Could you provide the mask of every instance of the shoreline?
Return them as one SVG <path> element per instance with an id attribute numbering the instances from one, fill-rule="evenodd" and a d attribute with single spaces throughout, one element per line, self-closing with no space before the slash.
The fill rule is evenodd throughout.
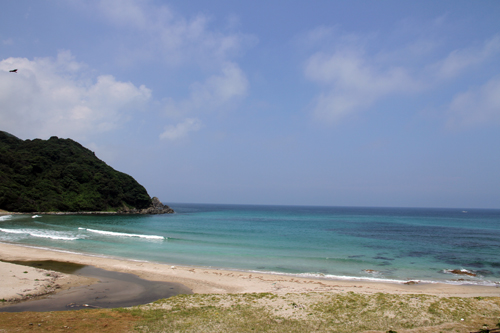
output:
<path id="1" fill-rule="evenodd" d="M 90 253 L 83 251 L 73 252 L 69 250 L 54 248 L 47 246 L 38 246 L 13 242 L 6 240 L 4 244 L 9 244 L 38 249 L 65 253 L 90 257 L 114 259 L 136 262 L 135 261 L 154 263 L 167 266 L 176 265 L 180 267 L 215 270 L 220 271 L 278 276 L 285 276 L 291 278 L 297 278 L 312 279 L 322 281 L 343 281 L 363 283 L 412 284 L 439 284 L 459 286 L 468 285 L 500 288 L 500 281 L 484 279 L 480 274 L 473 270 L 469 270 L 461 268 L 447 268 L 440 270 L 442 277 L 437 277 L 433 278 L 427 277 L 419 278 L 418 272 L 412 276 L 400 277 L 384 277 L 379 271 L 370 268 L 359 271 L 364 274 L 341 275 L 313 272 L 294 272 L 294 273 L 279 271 L 239 268 L 235 268 L 213 265 L 203 265 L 203 263 L 192 264 L 176 263 L 172 263 L 160 261 L 156 262 L 152 262 L 145 260 L 123 257 L 117 257 L 96 253 Z M 123 236 L 123 235 L 147 238 L 169 239 L 165 236 L 126 234 L 111 232 L 105 232 L 97 230 L 82 228 L 77 228 L 95 232 Z M 33 214 L 8 212 L 0 209 L 0 221 L 10 219 L 17 215 L 29 216 Z M 74 236 L 70 237 L 58 236 L 54 236 L 55 239 L 71 240 L 75 240 Z M 52 214 L 62 215 L 79 214 L 68 212 Z M 92 214 L 100 212 L 84 212 L 82 214 Z M 33 215 L 33 218 L 41 216 Z M 105 212 L 101 212 L 104 214 L 111 214 Z M 52 238 L 50 235 L 46 238 Z"/>
<path id="2" fill-rule="evenodd" d="M 22 301 L 39 299 L 40 297 L 56 293 L 56 292 L 66 290 L 84 285 L 91 285 L 98 281 L 92 278 L 63 273 L 52 270 L 43 269 L 39 268 L 26 266 L 8 262 L 0 261 L 0 279 L 2 283 L 0 287 L 0 306 L 18 303 Z"/>
<path id="3" fill-rule="evenodd" d="M 0 260 L 11 261 L 36 261 L 51 260 L 92 266 L 114 272 L 130 273 L 147 280 L 179 283 L 190 289 L 196 294 L 268 293 L 278 294 L 315 292 L 338 293 L 353 292 L 357 293 L 424 294 L 446 297 L 500 297 L 500 288 L 492 286 L 470 285 L 457 285 L 441 283 L 421 283 L 407 284 L 369 281 L 324 279 L 312 277 L 303 277 L 257 272 L 252 272 L 166 264 L 134 260 L 123 258 L 113 258 L 39 248 L 7 243 L 0 243 Z M 28 270 L 25 266 L 15 265 L 24 272 Z M 26 289 L 19 285 L 17 291 Z"/>
<path id="4" fill-rule="evenodd" d="M 146 215 L 151 213 L 128 212 L 120 211 L 91 211 L 69 212 L 9 212 L 0 210 L 0 216 L 17 215 L 135 215 Z M 172 214 L 170 213 L 162 213 L 165 214 Z"/>
<path id="5" fill-rule="evenodd" d="M 151 199 L 151 205 L 147 208 L 137 209 L 139 208 L 129 208 L 125 206 L 117 208 L 114 208 L 117 210 L 101 211 L 79 211 L 75 212 L 65 211 L 57 211 L 41 212 L 37 211 L 33 212 L 11 212 L 1 209 L 0 210 L 0 216 L 11 215 L 79 215 L 151 215 L 172 214 L 176 212 L 167 205 L 164 204 L 156 197 L 151 198 Z"/>
<path id="6" fill-rule="evenodd" d="M 122 213 L 111 211 L 93 211 L 71 212 L 9 212 L 4 210 L 0 210 L 0 217 L 2 216 L 15 215 L 47 215 L 132 215 L 129 213 Z M 140 215 L 139 213 L 136 214 Z"/>

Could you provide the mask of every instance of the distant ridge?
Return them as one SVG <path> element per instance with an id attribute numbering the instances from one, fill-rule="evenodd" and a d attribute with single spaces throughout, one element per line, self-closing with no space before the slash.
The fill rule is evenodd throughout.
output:
<path id="1" fill-rule="evenodd" d="M 128 213 L 145 213 L 149 214 L 174 212 L 169 207 L 161 204 L 157 198 L 153 201 L 144 187 L 129 175 L 115 170 L 96 157 L 94 153 L 77 142 L 70 139 L 61 139 L 55 136 L 47 140 L 36 139 L 32 140 L 22 140 L 7 132 L 0 131 L 0 209 L 12 212 L 105 212 Z"/>

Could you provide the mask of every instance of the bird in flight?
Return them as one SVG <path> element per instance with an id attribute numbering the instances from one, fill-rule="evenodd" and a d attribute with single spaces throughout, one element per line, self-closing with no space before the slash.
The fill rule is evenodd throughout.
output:
<path id="1" fill-rule="evenodd" d="M 11 70 L 8 72 L 17 73 L 17 70 L 19 69 L 12 69 L 14 70 Z"/>

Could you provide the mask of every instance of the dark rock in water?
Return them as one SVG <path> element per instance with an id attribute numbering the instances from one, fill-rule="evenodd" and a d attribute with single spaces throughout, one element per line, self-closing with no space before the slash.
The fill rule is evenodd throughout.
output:
<path id="1" fill-rule="evenodd" d="M 164 205 L 157 197 L 153 197 L 152 200 L 151 206 L 147 208 L 141 209 L 132 208 L 132 209 L 125 207 L 122 209 L 118 211 L 118 213 L 125 214 L 169 214 L 174 213 L 174 210 L 167 205 Z"/>
<path id="2" fill-rule="evenodd" d="M 407 285 L 411 285 L 418 284 L 418 282 L 416 281 L 408 281 L 403 284 Z"/>
<path id="3" fill-rule="evenodd" d="M 378 274 L 379 272 L 375 270 L 371 269 L 365 269 L 364 272 L 371 274 Z"/>
<path id="4" fill-rule="evenodd" d="M 473 276 L 473 277 L 478 275 L 477 274 L 467 270 L 463 269 L 456 269 L 452 270 L 448 270 L 445 272 L 447 272 L 458 275 L 462 275 Z"/>

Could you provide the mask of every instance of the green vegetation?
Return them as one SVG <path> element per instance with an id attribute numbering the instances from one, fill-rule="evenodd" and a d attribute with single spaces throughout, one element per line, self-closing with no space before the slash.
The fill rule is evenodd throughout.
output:
<path id="1" fill-rule="evenodd" d="M 203 295 L 202 294 L 180 295 L 142 306 L 114 310 L 140 318 L 135 329 L 140 332 L 379 332 L 383 333 L 388 332 L 469 332 L 483 326 L 492 327 L 498 322 L 500 314 L 500 297 L 484 297 L 480 300 L 474 298 L 442 297 L 426 295 L 365 294 L 351 293 L 315 293 L 279 295 L 267 293 L 255 294 Z"/>
<path id="2" fill-rule="evenodd" d="M 96 157 L 94 153 L 71 139 L 60 139 L 56 137 L 52 137 L 48 140 L 37 139 L 24 141 L 8 133 L 0 131 L 0 209 L 15 212 L 48 212 L 67 211 L 71 212 L 90 211 L 115 211 L 124 207 L 141 209 L 149 207 L 152 201 L 145 188 L 135 181 L 131 176 L 117 171 Z"/>
<path id="3" fill-rule="evenodd" d="M 484 297 L 480 300 L 474 298 L 442 297 L 426 295 L 363 294 L 353 293 L 310 293 L 302 294 L 276 294 L 266 293 L 244 294 L 201 294 L 179 295 L 146 305 L 123 309 L 103 309 L 71 311 L 0 313 L 0 331 L 7 332 L 30 331 L 34 329 L 53 332 L 201 332 L 288 332 L 397 333 L 454 333 L 487 332 L 499 324 L 500 314 L 500 297 Z"/>

